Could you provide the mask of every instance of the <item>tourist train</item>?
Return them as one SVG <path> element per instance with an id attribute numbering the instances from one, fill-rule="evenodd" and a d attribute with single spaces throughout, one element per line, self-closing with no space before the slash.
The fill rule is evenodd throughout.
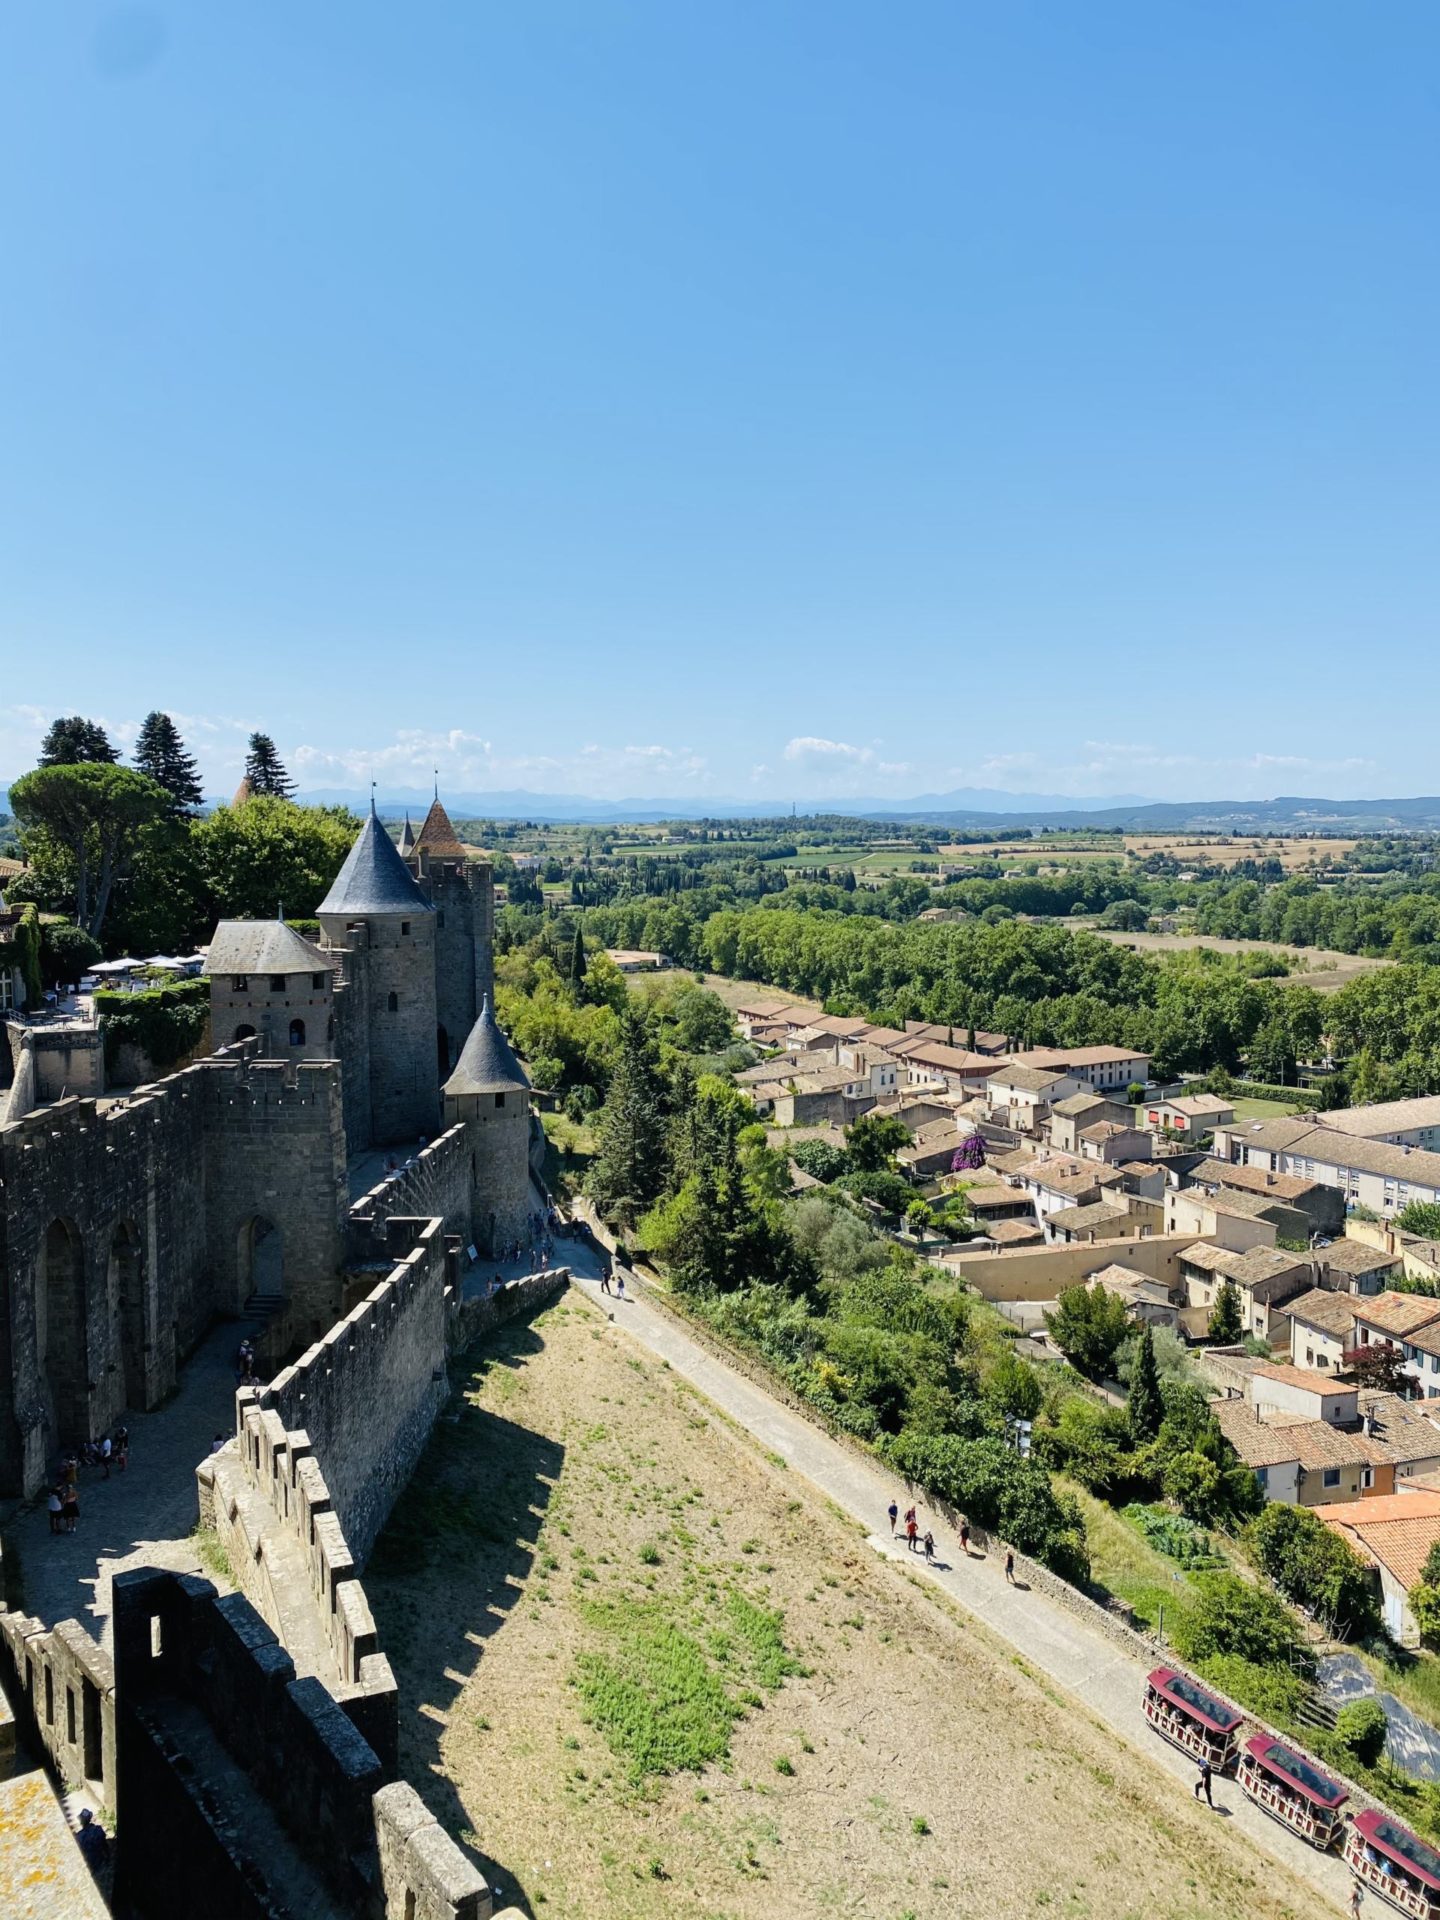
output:
<path id="1" fill-rule="evenodd" d="M 1233 1771 L 1244 1795 L 1304 1841 L 1322 1851 L 1339 1843 L 1345 1865 L 1366 1888 L 1413 1920 L 1440 1920 L 1440 1853 L 1382 1811 L 1362 1811 L 1345 1820 L 1346 1789 L 1305 1753 L 1267 1732 L 1256 1733 L 1241 1746 L 1245 1716 L 1187 1674 L 1172 1668 L 1156 1668 L 1148 1677 L 1143 1702 L 1144 1715 L 1160 1736 L 1199 1763 L 1208 1763 L 1216 1773 Z"/>

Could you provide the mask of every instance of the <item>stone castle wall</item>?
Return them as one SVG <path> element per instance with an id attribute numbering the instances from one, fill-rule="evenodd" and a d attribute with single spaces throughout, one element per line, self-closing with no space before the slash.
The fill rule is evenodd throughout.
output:
<path id="1" fill-rule="evenodd" d="M 441 1218 L 446 1233 L 464 1240 L 469 1236 L 471 1167 L 465 1128 L 452 1125 L 393 1176 L 378 1183 L 350 1207 L 346 1222 L 346 1251 L 351 1266 L 363 1266 L 388 1257 L 387 1223 L 392 1217 Z"/>
<path id="2" fill-rule="evenodd" d="M 300 1358 L 257 1393 L 255 1410 L 276 1416 L 283 1431 L 304 1430 L 315 1459 L 321 1463 L 335 1513 L 356 1563 L 362 1566 L 396 1498 L 409 1479 L 448 1390 L 445 1375 L 445 1251 L 442 1224 L 439 1219 L 407 1220 L 392 1217 L 386 1224 L 393 1248 L 408 1247 L 390 1275 Z"/>
<path id="3" fill-rule="evenodd" d="M 34 1493 L 62 1447 L 100 1434 L 128 1407 L 150 1408 L 175 1384 L 179 1362 L 202 1336 L 216 1312 L 237 1312 L 255 1281 L 249 1252 L 258 1224 L 279 1234 L 278 1278 L 301 1336 L 330 1324 L 341 1298 L 342 1224 L 346 1200 L 339 1069 L 335 1063 L 258 1063 L 231 1052 L 183 1070 L 102 1110 L 94 1100 L 65 1100 L 0 1129 L 0 1269 L 8 1283 L 8 1311 L 0 1315 L 0 1493 Z"/>

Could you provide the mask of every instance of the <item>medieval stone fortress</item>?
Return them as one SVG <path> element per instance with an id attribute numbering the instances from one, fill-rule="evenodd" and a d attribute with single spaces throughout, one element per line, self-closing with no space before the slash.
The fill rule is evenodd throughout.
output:
<path id="1" fill-rule="evenodd" d="M 357 1576 L 446 1399 L 446 1353 L 563 1280 L 563 1270 L 494 1291 L 464 1285 L 473 1263 L 526 1242 L 545 1207 L 528 1077 L 491 1014 L 494 893 L 489 862 L 466 854 L 438 797 L 421 829 L 392 842 L 372 810 L 318 912 L 318 942 L 277 919 L 221 922 L 208 949 L 210 1053 L 155 1083 L 109 1094 L 93 1030 L 10 1014 L 0 1073 L 0 1499 L 32 1499 L 54 1480 L 57 1460 L 171 1397 L 191 1355 L 219 1321 L 253 1329 L 258 1380 L 238 1391 L 235 1435 L 197 1461 L 199 1519 L 216 1533 L 240 1591 L 224 1595 L 194 1574 L 136 1567 L 114 1577 L 101 1644 L 81 1622 L 0 1612 L 0 1763 L 21 1738 L 116 1827 L 114 1906 L 138 1914 L 362 1914 L 405 1920 L 477 1920 L 494 1905 L 483 1878 L 396 1772 L 398 1693 Z M 0 1843 L 0 1874 L 53 1878 L 57 1916 L 104 1911 L 43 1772 L 0 1781 Z"/>

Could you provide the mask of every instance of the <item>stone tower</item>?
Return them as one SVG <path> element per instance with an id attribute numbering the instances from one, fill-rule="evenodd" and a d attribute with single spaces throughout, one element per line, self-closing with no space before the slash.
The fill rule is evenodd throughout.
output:
<path id="1" fill-rule="evenodd" d="M 220 921 L 213 934 L 204 972 L 209 979 L 212 1047 L 218 1049 L 253 1036 L 259 1040 L 258 1057 L 289 1060 L 334 1058 L 334 982 L 331 958 L 279 919 L 272 921 Z"/>
<path id="2" fill-rule="evenodd" d="M 489 860 L 468 855 L 437 795 L 417 836 L 412 833 L 408 851 L 403 831 L 400 846 L 422 892 L 435 908 L 438 1030 L 436 1040 L 440 1079 L 448 1077 L 486 999 L 493 994 L 493 875 Z"/>
<path id="3" fill-rule="evenodd" d="M 471 1157 L 472 1239 L 477 1248 L 493 1257 L 509 1245 L 526 1242 L 532 1211 L 529 1156 L 530 1120 L 530 1082 L 492 1014 L 487 998 L 444 1090 L 444 1125 L 464 1124 Z"/>
<path id="4" fill-rule="evenodd" d="M 372 801 L 371 812 L 317 914 L 329 947 L 343 951 L 345 982 L 338 1011 L 346 1081 L 347 1135 L 351 1144 L 387 1145 L 435 1135 L 438 1122 L 440 1075 L 437 1062 L 435 912 L 377 818 Z M 368 1089 L 368 1124 L 362 1127 L 364 1093 Z"/>

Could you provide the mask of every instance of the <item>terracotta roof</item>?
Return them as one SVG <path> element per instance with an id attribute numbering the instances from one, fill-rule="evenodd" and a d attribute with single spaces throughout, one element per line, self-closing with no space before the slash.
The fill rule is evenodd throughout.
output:
<path id="1" fill-rule="evenodd" d="M 1190 1184 L 1226 1186 L 1291 1201 L 1318 1192 L 1321 1184 L 1296 1175 L 1273 1173 L 1259 1167 L 1239 1166 L 1210 1157 L 1202 1160 L 1190 1171 Z"/>
<path id="2" fill-rule="evenodd" d="M 1352 1386 L 1338 1386 L 1331 1375 L 1312 1369 L 1304 1369 L 1288 1364 L 1262 1363 L 1253 1370 L 1252 1379 L 1262 1379 L 1327 1396 L 1356 1393 L 1357 1389 Z"/>
<path id="3" fill-rule="evenodd" d="M 1043 1230 L 1033 1221 L 1019 1219 L 1000 1220 L 986 1228 L 987 1237 L 999 1244 L 1023 1244 L 1042 1243 L 1044 1238 Z"/>
<path id="4" fill-rule="evenodd" d="M 1329 1269 L 1356 1276 L 1401 1266 L 1401 1256 L 1387 1253 L 1356 1240 L 1346 1238 L 1335 1241 L 1328 1247 L 1316 1249 L 1315 1258 Z"/>
<path id="5" fill-rule="evenodd" d="M 1353 1333 L 1355 1318 L 1355 1296 L 1314 1288 L 1286 1304 L 1283 1311 L 1304 1324 L 1321 1330 L 1348 1343 Z"/>
<path id="6" fill-rule="evenodd" d="M 1058 1102 L 1052 1109 L 1053 1114 L 1076 1118 L 1097 1108 L 1117 1104 L 1098 1092 L 1085 1091 L 1073 1094 Z"/>
<path id="7" fill-rule="evenodd" d="M 437 795 L 433 801 L 414 844 L 416 852 L 423 851 L 432 857 L 454 860 L 466 859 L 465 849 L 459 841 L 447 812 Z"/>
<path id="8" fill-rule="evenodd" d="M 1413 1492 L 1349 1502 L 1319 1505 L 1315 1513 L 1372 1561 L 1383 1565 L 1408 1592 L 1417 1584 L 1431 1548 L 1440 1537 L 1440 1494 Z"/>
<path id="9" fill-rule="evenodd" d="M 1048 1224 L 1057 1231 L 1084 1232 L 1129 1217 L 1126 1209 L 1102 1201 L 1059 1210 L 1048 1216 Z"/>
<path id="10" fill-rule="evenodd" d="M 1356 1320 L 1396 1338 L 1408 1338 L 1421 1328 L 1440 1318 L 1440 1300 L 1427 1296 L 1402 1293 L 1391 1290 L 1369 1299 L 1356 1299 Z"/>
<path id="11" fill-rule="evenodd" d="M 1066 1078 L 1065 1073 L 1046 1071 L 1024 1065 L 1015 1066 L 1003 1065 L 993 1077 L 991 1084 L 1039 1094 L 1044 1092 Z"/>
<path id="12" fill-rule="evenodd" d="M 1252 1467 L 1267 1467 L 1300 1460 L 1299 1444 L 1293 1438 L 1299 1427 L 1322 1423 L 1299 1422 L 1292 1425 L 1276 1426 L 1262 1421 L 1248 1403 L 1238 1398 L 1211 1401 L 1211 1409 L 1224 1435 L 1245 1464 Z"/>
<path id="13" fill-rule="evenodd" d="M 1363 1388 L 1358 1397 L 1360 1416 L 1374 1421 L 1375 1431 L 1367 1435 L 1373 1445 L 1378 1445 L 1393 1462 L 1400 1463 L 1440 1458 L 1440 1427 L 1421 1410 L 1426 1403 L 1405 1401 L 1398 1394 Z"/>
<path id="14" fill-rule="evenodd" d="M 1390 1133 L 1413 1131 L 1440 1126 L 1440 1095 L 1415 1098 L 1330 1111 L 1324 1116 L 1324 1124 L 1331 1129 L 1353 1136 L 1374 1139 Z"/>
<path id="15" fill-rule="evenodd" d="M 1182 1262 L 1206 1271 L 1222 1273 L 1240 1286 L 1250 1287 L 1306 1269 L 1305 1258 L 1274 1249 L 1259 1247 L 1239 1253 L 1204 1242 L 1196 1242 L 1178 1255 Z"/>

